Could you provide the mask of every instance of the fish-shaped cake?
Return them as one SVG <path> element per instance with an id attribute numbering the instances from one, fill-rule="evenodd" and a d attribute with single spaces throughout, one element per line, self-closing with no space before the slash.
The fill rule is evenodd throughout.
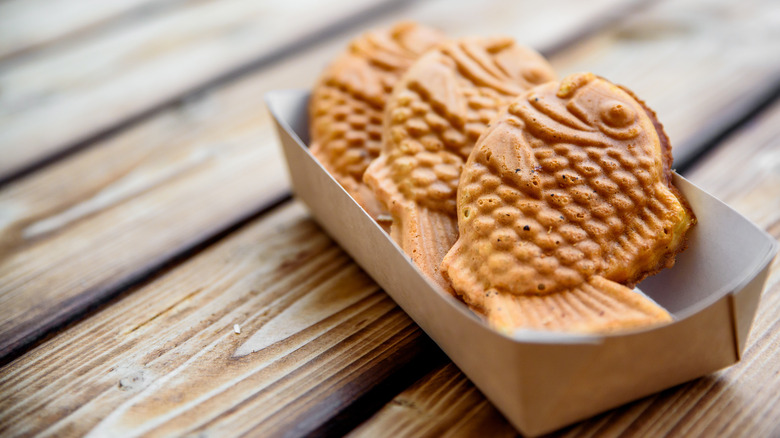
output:
<path id="1" fill-rule="evenodd" d="M 474 309 L 485 315 L 491 325 L 507 332 L 520 328 L 586 332 L 607 332 L 657 324 L 672 320 L 666 311 L 631 288 L 643 278 L 673 264 L 675 255 L 685 247 L 687 230 L 696 222 L 693 214 L 671 181 L 671 155 L 669 141 L 653 113 L 629 91 L 590 73 L 581 73 L 531 89 L 512 102 L 480 139 L 463 170 L 458 191 L 458 221 L 460 237 L 441 265 L 458 295 Z"/>
<path id="2" fill-rule="evenodd" d="M 475 143 L 493 117 L 519 94 L 535 86 L 556 79 L 553 69 L 541 55 L 517 44 L 510 37 L 468 38 L 448 42 L 426 53 L 405 73 L 395 87 L 385 110 L 383 143 L 380 155 L 367 169 L 364 179 L 392 215 L 391 235 L 422 271 L 446 290 L 451 288 L 439 271 L 441 261 L 457 238 L 456 193 L 461 170 Z"/>
<path id="3" fill-rule="evenodd" d="M 332 62 L 322 74 L 313 90 L 310 103 L 311 151 L 328 171 L 361 206 L 376 219 L 382 214 L 382 209 L 371 191 L 362 181 L 363 174 L 371 161 L 378 156 L 381 144 L 383 112 L 386 101 L 398 79 L 422 53 L 445 40 L 444 35 L 438 31 L 410 22 L 402 22 L 386 30 L 369 32 L 357 38 L 350 43 L 348 50 Z"/>

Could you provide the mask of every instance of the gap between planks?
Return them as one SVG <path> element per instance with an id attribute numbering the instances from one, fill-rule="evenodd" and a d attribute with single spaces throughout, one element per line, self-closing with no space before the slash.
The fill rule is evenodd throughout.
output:
<path id="1" fill-rule="evenodd" d="M 30 353 L 0 369 L 0 392 L 9 396 L 0 400 L 0 433 L 54 435 L 179 435 L 191 433 L 282 435 L 291 431 L 301 434 L 352 429 L 356 415 L 366 415 L 392 397 L 398 387 L 405 387 L 444 361 L 444 355 L 351 259 L 319 229 L 299 202 L 285 202 L 261 220 L 249 224 L 160 277 L 40 345 Z M 241 326 L 241 334 L 234 333 L 234 324 Z"/>
<path id="2" fill-rule="evenodd" d="M 274 198 L 267 200 L 268 204 L 244 217 L 237 218 L 235 222 L 211 235 L 207 235 L 201 240 L 194 240 L 191 246 L 184 246 L 169 258 L 141 267 L 121 282 L 116 284 L 109 290 L 97 288 L 86 291 L 59 305 L 56 313 L 44 314 L 42 319 L 30 321 L 17 327 L 12 335 L 4 339 L 0 347 L 0 368 L 31 348 L 57 330 L 67 330 L 69 326 L 105 306 L 110 306 L 118 298 L 148 284 L 183 262 L 250 223 L 260 220 L 263 216 L 291 199 L 290 193 L 283 193 Z"/>

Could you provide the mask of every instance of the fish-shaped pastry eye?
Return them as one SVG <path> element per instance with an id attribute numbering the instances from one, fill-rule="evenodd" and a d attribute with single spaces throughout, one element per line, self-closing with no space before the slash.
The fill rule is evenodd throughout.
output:
<path id="1" fill-rule="evenodd" d="M 634 107 L 635 103 L 621 99 L 619 93 L 609 93 L 605 96 L 605 90 L 594 86 L 592 82 L 595 76 L 586 74 L 587 82 L 578 79 L 579 83 L 570 85 L 564 83 L 561 87 L 564 93 L 558 92 L 557 97 L 566 97 L 570 99 L 566 105 L 568 111 L 590 126 L 596 127 L 603 133 L 612 138 L 622 140 L 633 138 L 639 135 L 638 114 Z M 619 89 L 616 85 L 610 83 L 610 88 Z"/>
<path id="2" fill-rule="evenodd" d="M 636 113 L 626 104 L 622 102 L 614 100 L 604 101 L 600 106 L 599 115 L 603 123 L 612 128 L 624 128 L 635 123 L 636 119 Z"/>
<path id="3" fill-rule="evenodd" d="M 614 100 L 603 103 L 599 111 L 599 117 L 598 128 L 605 134 L 612 138 L 623 140 L 635 138 L 639 133 L 639 127 L 637 121 L 637 113 L 626 103 Z"/>

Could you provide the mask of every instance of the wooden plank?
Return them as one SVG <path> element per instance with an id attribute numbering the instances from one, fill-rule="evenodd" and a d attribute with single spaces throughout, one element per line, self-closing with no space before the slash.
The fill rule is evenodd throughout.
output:
<path id="1" fill-rule="evenodd" d="M 780 309 L 780 258 L 773 264 L 742 361 L 727 369 L 621 407 L 551 435 L 565 437 L 662 436 L 779 436 L 780 396 L 780 329 L 776 315 Z M 780 101 L 769 110 L 733 136 L 690 170 L 686 177 L 729 204 L 780 240 Z M 469 431 L 488 429 L 499 435 L 512 435 L 512 428 L 462 374 L 450 364 L 435 370 L 399 395 L 353 432 L 352 436 L 439 436 L 445 432 L 469 437 Z M 470 420 L 459 422 L 462 417 Z"/>
<path id="2" fill-rule="evenodd" d="M 52 155 L 83 144 L 96 136 L 202 85 L 251 62 L 259 63 L 277 56 L 297 44 L 315 38 L 328 28 L 345 25 L 345 21 L 391 0 L 338 0 L 325 3 L 316 1 L 277 2 L 271 3 L 241 0 L 212 0 L 183 4 L 179 7 L 157 9 L 121 26 L 113 26 L 62 46 L 52 53 L 46 51 L 21 58 L 0 66 L 0 150 L 0 182 Z"/>
<path id="3" fill-rule="evenodd" d="M 101 0 L 62 0 L 53 3 L 45 0 L 6 0 L 0 4 L 0 60 L 34 50 L 74 35 L 84 37 L 86 33 L 95 31 L 97 27 L 113 24 L 115 20 L 134 21 L 137 15 L 145 16 L 158 14 L 155 10 L 178 8 L 187 3 L 195 3 L 203 0 L 116 0 L 109 2 Z M 465 0 L 449 1 L 447 6 L 449 13 L 430 14 L 431 10 L 438 12 L 442 10 L 441 0 L 436 0 L 422 5 L 406 6 L 410 19 L 425 18 L 432 25 L 454 28 L 469 28 L 471 33 L 490 34 L 495 28 L 492 23 L 503 29 L 511 28 L 516 17 L 524 15 L 535 15 L 538 5 L 512 1 L 496 1 L 478 4 Z M 534 26 L 525 43 L 543 49 L 561 42 L 560 35 L 551 32 L 557 32 L 556 26 L 545 24 L 552 20 L 563 21 L 561 28 L 573 25 L 571 30 L 582 31 L 576 26 L 583 21 L 593 22 L 595 27 L 601 24 L 601 20 L 614 18 L 612 14 L 623 14 L 623 4 L 641 3 L 637 1 L 621 2 L 600 0 L 591 4 L 579 2 L 566 2 L 558 10 L 542 8 L 542 13 L 549 14 L 531 23 L 524 23 L 523 27 Z M 500 13 L 510 9 L 510 13 Z"/>
<path id="4" fill-rule="evenodd" d="M 192 98 L 107 141 L 102 142 L 36 174 L 0 189 L 0 310 L 0 358 L 22 350 L 47 331 L 80 315 L 85 309 L 148 275 L 160 266 L 235 224 L 253 215 L 287 192 L 287 182 L 271 126 L 261 96 L 273 88 L 298 87 L 310 85 L 327 62 L 345 47 L 350 36 L 343 35 L 323 45 L 229 85 Z M 418 19 L 438 17 L 453 5 L 441 0 L 412 15 L 413 7 L 365 24 L 365 28 L 387 24 L 410 15 Z M 521 21 L 535 21 L 525 9 L 506 9 L 519 16 L 506 22 L 508 29 L 496 28 L 493 32 L 507 31 L 524 40 Z M 569 21 L 562 21 L 557 33 L 564 39 L 591 23 Z M 597 12 L 616 2 L 609 0 L 592 3 Z M 556 31 L 548 29 L 544 41 L 553 42 Z M 551 4 L 550 8 L 583 3 L 571 0 L 567 3 Z M 595 13 L 579 13 L 577 17 L 590 21 Z M 551 11 L 538 7 L 540 17 L 550 16 Z M 472 9 L 462 9 L 459 13 L 473 13 Z M 457 21 L 446 31 L 456 30 Z M 582 12 L 581 6 L 572 9 Z"/>
<path id="5" fill-rule="evenodd" d="M 22 406 L 24 402 L 21 398 L 28 397 L 33 397 L 38 393 L 45 390 L 48 391 L 55 392 L 58 397 L 47 397 L 43 395 L 34 402 L 34 406 L 24 405 L 28 407 L 24 411 L 14 410 L 13 412 L 20 415 L 24 412 L 37 412 L 38 414 L 31 419 L 36 421 L 40 428 L 45 428 L 67 415 L 80 415 L 80 420 L 94 425 L 97 420 L 106 416 L 116 408 L 117 404 L 108 403 L 103 407 L 104 398 L 94 402 L 88 402 L 83 398 L 72 404 L 64 405 L 59 405 L 58 402 L 61 394 L 73 393 L 75 391 L 79 394 L 91 394 L 100 391 L 100 387 L 93 386 L 94 380 L 83 380 L 93 378 L 98 379 L 109 379 L 104 375 L 110 368 L 95 366 L 91 366 L 89 352 L 94 351 L 101 351 L 104 340 L 108 339 L 112 342 L 130 342 L 134 339 L 127 340 L 128 336 L 120 332 L 112 332 L 110 336 L 101 336 L 99 342 L 94 336 L 97 329 L 95 325 L 91 325 L 95 318 L 91 318 L 83 323 L 75 326 L 47 342 L 24 356 L 5 369 L 4 368 L 3 373 L 7 370 L 14 370 L 15 376 L 19 376 L 23 373 L 29 377 L 28 382 L 36 382 L 26 387 L 26 391 L 24 385 L 15 384 L 7 389 L 3 386 L 3 393 L 13 393 L 19 390 L 20 395 L 9 403 L 9 406 Z M 231 418 L 231 420 L 238 418 L 242 421 L 252 421 L 253 416 L 267 408 L 277 406 L 276 400 L 272 397 L 261 399 L 262 403 L 253 406 L 251 410 L 242 411 L 240 407 L 233 410 L 233 406 L 228 403 L 222 407 L 224 415 L 230 416 L 235 414 L 235 418 Z M 155 354 L 161 350 L 154 348 L 160 348 L 166 351 L 176 344 L 175 338 L 166 346 L 164 342 L 142 342 L 145 340 L 137 341 L 134 345 L 125 344 L 116 352 L 114 361 L 117 363 L 125 363 L 123 358 L 131 356 L 124 356 L 134 346 L 139 348 L 144 347 L 148 353 L 150 350 Z M 111 311 L 110 316 L 103 320 L 103 325 L 108 325 L 112 324 L 122 315 L 131 311 L 140 305 L 134 301 L 124 301 L 138 295 L 138 291 L 127 297 L 123 300 L 116 303 L 105 311 Z M 84 168 L 67 166 L 71 161 L 62 163 L 62 171 L 58 178 L 48 181 L 48 187 L 60 187 L 62 192 L 69 192 L 64 188 L 73 183 L 68 181 L 73 179 L 73 175 L 82 175 L 79 170 Z M 123 147 L 132 147 L 137 145 L 139 140 L 143 140 L 146 138 L 153 138 L 160 134 L 155 130 L 144 131 L 144 127 L 153 125 L 149 122 L 132 131 L 138 136 L 133 140 L 126 140 L 129 142 Z M 176 354 L 169 356 L 164 356 L 160 363 L 160 369 L 166 371 L 170 369 L 166 366 L 175 367 L 180 367 L 183 362 L 177 362 L 177 360 L 182 360 L 189 364 L 188 360 L 195 357 L 197 353 L 191 353 L 190 355 L 183 358 Z M 255 254 L 247 250 L 238 254 L 233 257 L 233 261 L 241 261 L 245 262 L 250 259 L 266 258 L 284 245 L 270 249 L 264 249 L 262 253 Z M 56 379 L 57 373 L 57 369 L 62 367 L 62 363 L 75 363 L 79 361 L 87 361 L 85 365 L 79 368 L 78 371 L 65 377 Z M 168 296 L 172 293 L 166 289 L 156 289 L 156 286 L 160 284 L 156 282 L 149 286 L 150 290 L 154 290 L 154 292 L 149 292 L 145 296 L 148 301 L 153 303 Z M 146 327 L 154 328 L 158 332 L 168 333 L 168 331 L 175 329 L 177 322 L 166 319 L 161 319 L 161 326 L 145 324 L 141 329 L 129 333 L 137 333 Z M 65 433 L 72 430 L 77 427 L 79 422 L 71 422 L 67 419 L 53 425 L 52 434 L 59 432 Z M 235 276 L 229 273 L 219 277 L 222 284 L 229 284 L 241 282 L 246 275 L 244 271 L 237 270 Z M 178 219 L 187 218 L 193 215 L 194 208 L 190 207 L 186 207 L 179 210 L 175 209 L 167 210 L 167 204 L 165 208 L 159 210 L 167 213 L 178 214 Z M 200 125 L 199 123 L 185 124 L 183 123 L 181 127 L 174 130 L 176 135 L 183 135 L 189 131 L 195 131 Z M 234 92 L 238 94 L 238 90 L 247 91 L 260 89 L 260 86 L 255 85 L 259 88 L 251 88 L 245 84 L 252 82 L 252 77 L 236 85 Z M 68 351 L 58 348 L 59 345 L 63 345 L 65 337 L 73 336 L 73 341 L 68 341 L 70 345 L 76 345 L 80 349 Z M 213 415 L 218 415 L 219 408 L 214 407 L 225 399 L 212 400 L 213 397 L 203 401 L 205 402 L 212 403 L 213 410 L 205 409 Z M 193 266 L 187 265 L 187 274 L 191 275 L 201 270 L 211 273 L 201 265 Z M 160 391 L 165 392 L 168 382 L 177 382 L 172 376 L 169 380 L 155 380 L 160 387 Z M 52 367 L 38 366 L 40 360 L 56 360 L 60 361 Z M 19 187 L 23 184 L 30 184 L 31 181 L 38 181 L 39 185 L 43 180 L 37 178 L 44 178 L 40 175 L 35 176 L 19 183 Z M 305 281 L 309 271 L 300 271 L 295 274 L 297 281 Z M 222 331 L 226 326 L 228 330 L 232 323 L 232 319 L 226 322 L 219 318 L 215 323 L 220 324 Z M 138 241 L 152 241 L 160 238 L 160 235 L 152 233 L 145 239 L 134 239 Z M 189 172 L 181 176 L 182 179 L 199 177 L 200 172 Z M 322 404 L 329 405 L 324 400 L 329 401 L 332 399 L 319 399 L 311 406 L 321 406 L 317 409 L 323 409 Z M 282 416 L 275 418 L 277 430 L 283 429 L 287 424 L 280 423 Z M 140 199 L 148 195 L 151 200 L 154 190 L 150 190 L 142 193 L 136 197 Z M 247 423 L 242 423 L 236 428 L 245 428 L 243 430 L 248 430 L 258 425 L 247 425 Z M 125 204 L 120 201 L 107 210 L 115 211 Z M 147 313 L 147 320 L 149 315 L 156 315 L 162 312 L 156 307 Z M 200 214 L 211 214 L 212 211 L 217 209 L 207 208 L 197 212 Z M 95 271 L 89 270 L 85 271 L 84 278 L 91 278 L 93 272 L 101 272 L 96 269 Z M 220 423 L 224 429 L 218 429 L 221 431 L 233 430 L 230 425 L 226 423 Z M 133 384 L 132 377 L 124 383 L 122 387 L 131 388 Z M 226 153 L 220 157 L 229 161 L 232 153 L 229 149 Z M 204 183 L 198 190 L 213 190 L 215 189 Z M 106 213 L 101 210 L 94 212 L 90 217 L 94 218 Z M 82 380 L 78 380 L 78 384 L 69 385 L 72 379 L 80 376 Z M 119 401 L 119 406 L 132 406 L 124 399 Z M 167 232 L 175 231 L 177 227 L 168 226 L 163 229 Z M 212 306 L 211 302 L 198 304 L 205 309 Z M 122 378 L 109 382 L 108 387 L 112 387 L 119 384 L 116 382 Z M 136 209 L 130 208 L 125 212 L 128 214 L 137 214 Z M 171 302 L 165 301 L 166 305 L 175 309 L 175 302 Z M 132 231 L 134 236 L 138 229 L 132 227 L 128 227 L 128 232 Z M 251 248 L 258 243 L 256 241 L 246 245 L 245 248 Z M 296 420 L 309 417 L 305 415 L 293 416 Z M 121 160 L 122 154 L 112 155 L 117 161 Z M 215 127 L 203 128 L 206 132 L 214 128 L 214 133 L 219 130 Z M 213 274 L 198 284 L 208 283 L 208 279 L 215 276 Z M 295 383 L 299 382 L 296 377 L 289 377 L 290 381 Z M 106 254 L 117 255 L 122 255 L 121 252 L 114 251 Z M 143 373 L 135 380 L 143 382 L 144 377 Z M 243 400 L 241 397 L 233 398 L 226 396 L 225 398 L 232 400 Z M 214 107 L 217 112 L 225 108 L 223 108 L 215 104 Z M 71 237 L 83 237 L 86 233 L 80 234 L 76 233 Z M 105 158 L 93 162 L 96 163 L 102 163 L 107 162 Z M 200 194 L 197 192 L 185 194 L 194 197 Z M 46 203 L 51 201 L 40 200 L 40 205 L 45 206 Z M 323 376 L 314 377 L 315 381 L 325 379 Z M 197 103 L 192 103 L 192 108 L 201 108 Z M 213 374 L 206 375 L 211 378 L 217 378 L 220 376 Z M 337 398 L 342 395 L 346 397 L 348 391 L 333 397 Z M 281 234 L 285 233 L 284 229 L 279 229 L 276 234 Z M 188 327 L 193 325 L 191 319 L 189 325 L 183 325 L 177 327 Z M 44 245 L 44 239 L 40 239 L 37 244 Z M 177 279 L 174 283 L 183 284 L 181 279 Z M 188 312 L 194 311 L 189 306 L 185 306 Z M 261 329 L 259 322 L 253 329 Z M 228 127 L 224 127 L 225 132 L 232 132 Z M 102 259 L 93 261 L 98 264 L 102 263 Z M 238 111 L 234 116 L 241 116 L 242 112 Z M 204 380 L 195 378 L 194 382 L 201 382 Z M 124 150 L 118 147 L 115 152 L 121 152 Z M 339 353 L 343 356 L 349 356 L 349 353 Z M 356 286 L 342 286 L 353 289 Z M 247 388 L 238 388 L 237 391 L 242 391 Z M 118 303 L 124 303 L 127 305 L 117 306 Z M 136 325 L 128 325 L 130 330 Z M 408 349 L 412 347 L 398 347 L 402 349 Z M 299 315 L 299 312 L 293 312 L 292 315 Z M 207 349 L 204 355 L 213 350 Z M 125 138 L 123 134 L 117 141 Z M 141 224 L 141 229 L 145 229 L 145 225 Z M 247 100 L 245 96 L 250 94 L 243 95 L 243 100 Z M 154 321 L 158 320 L 162 316 L 158 316 Z M 297 78 L 291 78 L 291 80 L 300 80 Z M 164 187 L 167 184 L 161 184 L 160 187 Z M 140 319 L 139 325 L 145 319 Z M 183 385 L 183 379 L 178 383 Z M 257 400 L 259 396 L 250 400 Z M 236 394 L 232 391 L 229 395 Z M 305 67 L 305 63 L 299 65 Z M 196 113 L 203 110 L 195 110 Z M 171 132 L 167 128 L 165 132 Z M 40 219 L 46 219 L 42 215 Z M 118 374 L 112 374 L 114 378 Z M 102 149 L 103 146 L 94 150 Z M 331 256 L 326 253 L 325 257 Z M 187 291 L 191 293 L 194 289 Z M 256 353 L 262 355 L 267 353 Z M 211 330 L 218 330 L 216 327 Z M 305 343 L 304 348 L 309 344 Z M 308 70 L 312 70 L 310 65 Z M 209 94 L 209 98 L 214 97 Z M 307 237 L 304 241 L 312 237 Z M 390 329 L 391 332 L 395 330 L 396 329 Z M 289 380 L 281 379 L 286 382 Z M 69 207 L 64 208 L 66 211 Z M 163 363 L 168 360 L 167 364 Z M 6 423 L 0 422 L 1 425 Z M 213 167 L 221 167 L 221 165 Z M 236 193 L 235 189 L 232 193 Z M 173 197 L 165 197 L 169 199 Z M 280 321 L 280 325 L 284 325 Z M 196 367 L 192 369 L 200 369 Z M 52 376 L 50 380 L 48 376 Z M 199 358 L 204 356 L 197 356 Z"/>
<path id="6" fill-rule="evenodd" d="M 388 23 L 401 18 L 415 20 L 443 30 L 449 35 L 456 37 L 475 35 L 507 35 L 513 37 L 518 41 L 548 55 L 573 43 L 578 39 L 614 22 L 646 6 L 652 0 L 597 0 L 586 2 L 567 0 L 554 0 L 541 3 L 537 2 L 520 2 L 513 0 L 495 0 L 484 2 L 476 2 L 469 0 L 429 0 L 425 2 L 410 4 L 381 21 Z"/>
<path id="7" fill-rule="evenodd" d="M 27 344 L 33 339 L 131 282 L 142 278 L 172 259 L 287 195 L 289 189 L 285 171 L 270 120 L 262 100 L 263 93 L 274 88 L 294 85 L 300 80 L 314 79 L 300 69 L 310 62 L 325 61 L 328 50 L 283 64 L 251 81 L 223 88 L 220 92 L 187 101 L 144 124 L 37 174 L 0 190 L 0 332 L 0 357 Z"/>
<path id="8" fill-rule="evenodd" d="M 676 165 L 683 165 L 733 124 L 780 89 L 780 57 L 772 55 L 780 52 L 780 15 L 769 12 L 777 9 L 774 0 L 752 0 L 735 3 L 728 0 L 688 0 L 660 3 L 554 57 L 552 64 L 562 72 L 593 71 L 617 83 L 625 84 L 653 108 L 663 123 L 674 147 Z"/>
<path id="9" fill-rule="evenodd" d="M 702 188 L 718 197 L 774 236 L 780 237 L 780 102 L 776 101 L 773 105 L 761 113 L 748 124 L 688 170 L 686 176 Z"/>
<path id="10" fill-rule="evenodd" d="M 437 368 L 398 395 L 373 416 L 350 433 L 349 437 L 392 437 L 405 436 L 424 437 L 461 436 L 512 437 L 517 436 L 517 432 L 454 364 L 450 363 Z"/>
<path id="11" fill-rule="evenodd" d="M 183 436 L 231 436 L 249 433 L 256 436 L 299 435 L 319 431 L 339 431 L 338 425 L 329 424 L 353 404 L 362 404 L 377 386 L 387 382 L 404 387 L 442 361 L 444 355 L 348 256 L 318 228 L 299 203 L 287 203 L 153 282 L 127 295 L 0 370 L 0 435 L 80 436 L 92 431 L 97 436 Z"/>
<path id="12" fill-rule="evenodd" d="M 178 3 L 178 1 L 143 0 L 116 0 L 112 1 L 94 0 L 62 0 L 55 2 L 44 0 L 6 0 L 0 4 L 0 60 L 27 52 L 68 37 L 82 33 L 119 17 L 140 13 L 145 13 L 154 8 L 169 7 L 171 3 Z"/>

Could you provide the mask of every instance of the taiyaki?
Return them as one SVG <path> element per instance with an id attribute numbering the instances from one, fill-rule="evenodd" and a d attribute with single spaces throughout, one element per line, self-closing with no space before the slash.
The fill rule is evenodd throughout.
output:
<path id="1" fill-rule="evenodd" d="M 671 316 L 658 305 L 631 289 L 646 276 L 673 264 L 675 255 L 685 247 L 687 230 L 696 222 L 693 213 L 671 182 L 671 153 L 668 139 L 652 111 L 627 90 L 589 73 L 581 73 L 534 88 L 514 100 L 480 139 L 463 170 L 457 199 L 459 238 L 441 265 L 460 298 L 484 315 L 492 326 L 510 332 L 517 328 L 588 332 L 608 332 L 670 322 Z"/>
<path id="2" fill-rule="evenodd" d="M 383 210 L 371 191 L 363 184 L 362 177 L 369 163 L 378 156 L 382 138 L 382 114 L 387 99 L 399 77 L 426 50 L 445 40 L 444 35 L 438 31 L 409 22 L 402 22 L 387 30 L 369 32 L 352 41 L 347 51 L 335 60 L 323 73 L 313 90 L 310 103 L 311 151 L 329 172 L 375 220 L 381 216 Z"/>
<path id="3" fill-rule="evenodd" d="M 448 291 L 450 287 L 439 271 L 442 259 L 457 238 L 456 192 L 461 170 L 475 143 L 499 109 L 525 90 L 555 79 L 554 70 L 540 54 L 517 44 L 510 37 L 468 38 L 448 42 L 426 53 L 405 73 L 395 87 L 386 107 L 381 155 L 367 169 L 364 179 L 393 216 L 391 235 L 424 273 Z"/>

